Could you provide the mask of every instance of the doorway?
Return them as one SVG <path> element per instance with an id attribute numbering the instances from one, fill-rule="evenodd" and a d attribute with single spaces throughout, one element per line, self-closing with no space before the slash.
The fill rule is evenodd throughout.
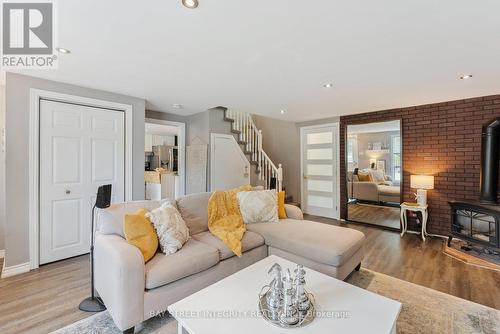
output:
<path id="1" fill-rule="evenodd" d="M 144 154 L 145 164 L 144 168 L 145 190 L 145 199 L 150 200 L 158 200 L 168 198 L 173 200 L 185 194 L 185 123 L 154 119 L 146 119 L 145 124 L 145 143 Z"/>
<path id="2" fill-rule="evenodd" d="M 313 215 L 339 219 L 339 201 L 340 195 L 338 181 L 339 162 L 338 158 L 339 154 L 339 123 L 323 125 L 300 128 L 301 137 L 301 172 L 302 176 L 301 189 L 301 197 L 304 212 Z"/>

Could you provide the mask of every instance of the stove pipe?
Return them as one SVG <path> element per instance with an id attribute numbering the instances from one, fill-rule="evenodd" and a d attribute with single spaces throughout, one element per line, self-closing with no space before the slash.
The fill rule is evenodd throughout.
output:
<path id="1" fill-rule="evenodd" d="M 498 189 L 500 148 L 499 146 L 500 142 L 500 118 L 496 118 L 485 124 L 482 128 L 481 166 L 480 183 L 480 198 L 481 202 L 493 204 L 497 204 L 498 200 Z"/>

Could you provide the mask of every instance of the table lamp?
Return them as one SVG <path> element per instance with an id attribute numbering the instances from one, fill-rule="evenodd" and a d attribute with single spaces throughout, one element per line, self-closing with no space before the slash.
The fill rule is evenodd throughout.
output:
<path id="1" fill-rule="evenodd" d="M 410 187 L 417 189 L 416 197 L 418 205 L 423 206 L 427 205 L 427 190 L 434 189 L 434 176 L 426 175 L 410 175 Z"/>

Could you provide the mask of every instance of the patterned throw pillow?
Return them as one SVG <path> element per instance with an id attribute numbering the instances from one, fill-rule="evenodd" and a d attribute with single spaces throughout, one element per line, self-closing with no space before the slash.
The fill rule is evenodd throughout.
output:
<path id="1" fill-rule="evenodd" d="M 155 209 L 146 214 L 146 215 L 152 222 L 158 236 L 160 247 L 163 253 L 167 255 L 172 254 L 182 247 L 185 242 L 189 239 L 189 231 L 185 222 L 176 208 L 169 201 L 158 208 Z"/>
<path id="2" fill-rule="evenodd" d="M 278 223 L 278 199 L 276 191 L 272 190 L 264 190 L 262 191 L 257 191 L 239 192 L 237 195 L 240 211 L 245 224 L 260 223 Z"/>

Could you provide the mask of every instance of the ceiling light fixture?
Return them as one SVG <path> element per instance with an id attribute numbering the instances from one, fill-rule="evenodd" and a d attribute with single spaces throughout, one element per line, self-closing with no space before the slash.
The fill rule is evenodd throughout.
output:
<path id="1" fill-rule="evenodd" d="M 280 113 L 283 114 L 285 113 L 285 110 L 281 109 L 283 110 L 280 110 Z"/>
<path id="2" fill-rule="evenodd" d="M 468 75 L 464 75 L 460 77 L 460 79 L 465 80 L 465 79 L 469 79 L 473 77 L 472 74 L 466 74 Z"/>
<path id="3" fill-rule="evenodd" d="M 333 87 L 333 84 L 331 83 L 327 83 L 322 86 L 325 88 L 329 88 Z"/>
<path id="4" fill-rule="evenodd" d="M 175 109 L 181 109 L 184 107 L 180 104 L 172 104 L 172 107 Z"/>
<path id="5" fill-rule="evenodd" d="M 192 9 L 197 8 L 199 4 L 198 1 L 199 0 L 182 0 L 182 4 L 187 8 Z"/>
<path id="6" fill-rule="evenodd" d="M 71 52 L 70 50 L 63 48 L 58 47 L 57 46 L 56 51 L 63 54 L 70 54 Z"/>

